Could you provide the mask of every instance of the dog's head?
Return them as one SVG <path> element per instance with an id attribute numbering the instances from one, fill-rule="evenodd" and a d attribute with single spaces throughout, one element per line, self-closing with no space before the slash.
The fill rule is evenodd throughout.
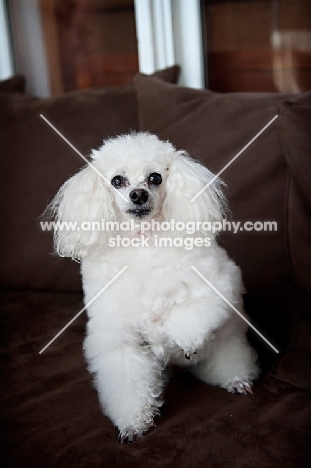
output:
<path id="1" fill-rule="evenodd" d="M 122 136 L 109 140 L 98 150 L 92 153 L 94 163 L 106 179 L 106 188 L 112 198 L 115 209 L 113 215 L 118 220 L 127 220 L 133 217 L 138 224 L 140 220 L 145 220 L 160 216 L 161 211 L 166 194 L 165 190 L 171 158 L 175 150 L 171 144 L 162 142 L 154 135 L 143 133 Z"/>
<path id="2" fill-rule="evenodd" d="M 91 155 L 91 163 L 67 181 L 61 188 L 49 206 L 49 212 L 53 214 L 57 222 L 73 222 L 79 229 L 73 230 L 56 230 L 54 238 L 56 250 L 60 255 L 78 258 L 86 254 L 90 247 L 104 242 L 103 233 L 98 230 L 84 230 L 80 227 L 86 223 L 106 221 L 126 221 L 133 218 L 136 225 L 140 222 L 155 219 L 159 221 L 191 221 L 208 222 L 220 221 L 225 213 L 226 201 L 221 188 L 222 182 L 203 166 L 190 158 L 185 152 L 176 150 L 171 143 L 159 140 L 156 136 L 148 133 L 133 133 L 107 140 L 99 149 L 93 151 Z"/>

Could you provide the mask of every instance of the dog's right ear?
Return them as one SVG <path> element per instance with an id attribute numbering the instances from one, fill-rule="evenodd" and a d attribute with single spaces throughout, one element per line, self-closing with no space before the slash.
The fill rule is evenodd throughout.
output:
<path id="1" fill-rule="evenodd" d="M 226 198 L 222 189 L 225 184 L 218 178 L 215 179 L 214 174 L 205 167 L 188 156 L 187 152 L 181 151 L 177 151 L 174 155 L 170 164 L 166 187 L 166 198 L 163 205 L 163 210 L 166 220 L 173 220 L 186 222 L 191 221 L 203 223 L 206 222 L 212 223 L 221 222 L 228 211 Z"/>
<path id="2" fill-rule="evenodd" d="M 113 199 L 112 193 L 106 182 L 100 177 L 92 167 L 88 166 L 65 182 L 47 208 L 45 213 L 54 219 L 54 241 L 55 251 L 61 256 L 78 259 L 85 255 L 90 247 L 98 243 L 103 240 L 103 233 L 100 228 L 100 224 L 103 219 L 108 220 L 114 216 Z"/>

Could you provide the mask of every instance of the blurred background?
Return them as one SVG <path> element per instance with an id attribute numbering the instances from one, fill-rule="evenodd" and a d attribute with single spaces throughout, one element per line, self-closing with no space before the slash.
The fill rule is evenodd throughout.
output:
<path id="1" fill-rule="evenodd" d="M 311 0 L 72 0 L 0 0 L 0 80 L 18 73 L 26 75 L 28 92 L 37 96 L 46 97 L 58 95 L 69 91 L 96 86 L 119 86 L 129 82 L 137 71 L 147 73 L 176 64 L 181 65 L 180 84 L 196 88 L 204 88 L 219 92 L 250 91 L 299 93 L 311 89 Z"/>

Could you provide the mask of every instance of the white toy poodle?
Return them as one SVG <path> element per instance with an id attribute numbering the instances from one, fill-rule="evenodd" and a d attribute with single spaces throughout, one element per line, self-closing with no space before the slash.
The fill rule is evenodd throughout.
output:
<path id="1" fill-rule="evenodd" d="M 90 372 L 94 374 L 95 383 L 104 412 L 119 429 L 119 441 L 130 442 L 140 437 L 151 427 L 162 403 L 161 397 L 166 377 L 165 369 L 171 364 L 185 366 L 196 376 L 208 384 L 220 386 L 233 393 L 252 393 L 252 380 L 258 376 L 257 357 L 246 338 L 247 324 L 228 304 L 221 295 L 244 315 L 242 297 L 243 288 L 240 270 L 216 242 L 213 224 L 222 220 L 226 210 L 226 202 L 221 189 L 223 183 L 217 179 L 205 187 L 213 179 L 213 174 L 182 151 L 177 151 L 170 143 L 159 140 L 155 135 L 147 133 L 132 133 L 107 140 L 99 149 L 91 151 L 92 163 L 65 182 L 49 206 L 57 222 L 74 222 L 75 229 L 56 229 L 54 233 L 55 247 L 59 255 L 81 260 L 81 270 L 86 305 L 99 293 L 99 295 L 87 308 L 88 319 L 84 349 Z M 97 229 L 106 224 L 110 229 Z M 125 271 L 115 278 L 126 265 Z M 204 188 L 201 194 L 191 201 Z"/>

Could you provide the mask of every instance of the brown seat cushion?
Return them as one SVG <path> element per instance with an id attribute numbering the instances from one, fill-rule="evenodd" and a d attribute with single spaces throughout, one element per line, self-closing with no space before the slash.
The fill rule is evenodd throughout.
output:
<path id="1" fill-rule="evenodd" d="M 13 291 L 5 294 L 0 312 L 1 323 L 0 331 L 7 330 L 0 342 L 0 358 L 2 365 L 2 392 L 3 400 L 1 438 L 2 442 L 1 463 L 7 468 L 63 468 L 67 467 L 84 468 L 99 468 L 106 467 L 127 468 L 168 467 L 172 468 L 209 467 L 255 468 L 262 467 L 303 468 L 311 465 L 309 439 L 311 415 L 311 394 L 306 392 L 281 395 L 272 395 L 264 390 L 259 381 L 255 388 L 255 395 L 231 395 L 223 389 L 209 386 L 183 373 L 173 376 L 165 392 L 165 404 L 161 410 L 161 417 L 156 419 L 156 426 L 142 439 L 129 446 L 117 444 L 117 431 L 108 418 L 103 415 L 82 354 L 82 345 L 85 323 L 85 315 L 81 315 L 55 342 L 40 355 L 39 351 L 82 307 L 82 297 L 76 294 Z"/>

